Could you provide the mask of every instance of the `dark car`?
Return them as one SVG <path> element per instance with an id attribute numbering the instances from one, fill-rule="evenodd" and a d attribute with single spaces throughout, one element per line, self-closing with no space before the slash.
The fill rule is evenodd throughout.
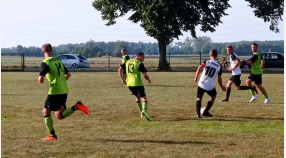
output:
<path id="1" fill-rule="evenodd" d="M 264 52 L 266 53 L 261 53 L 261 55 L 265 60 L 264 68 L 284 68 L 284 54 L 283 54 L 276 52 Z M 244 62 L 243 61 L 240 67 L 243 68 L 251 68 L 251 65 L 248 65 Z"/>
<path id="2" fill-rule="evenodd" d="M 56 57 L 58 57 L 62 61 L 66 68 L 70 68 L 74 69 L 81 68 L 89 68 L 90 66 L 90 64 L 87 58 L 81 55 L 77 54 L 63 54 Z"/>

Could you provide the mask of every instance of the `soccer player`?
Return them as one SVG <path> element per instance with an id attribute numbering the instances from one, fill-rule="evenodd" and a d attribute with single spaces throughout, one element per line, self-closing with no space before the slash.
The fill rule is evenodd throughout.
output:
<path id="1" fill-rule="evenodd" d="M 123 65 L 126 61 L 130 59 L 130 57 L 129 57 L 125 48 L 122 48 L 121 51 L 122 57 L 122 61 L 120 65 Z M 123 73 L 124 77 L 126 74 L 126 73 L 124 70 Z"/>
<path id="2" fill-rule="evenodd" d="M 129 57 L 125 48 L 123 48 L 121 49 L 122 59 L 122 64 L 123 64 L 128 60 L 131 58 Z"/>
<path id="3" fill-rule="evenodd" d="M 251 65 L 251 72 L 246 82 L 246 83 L 250 88 L 252 85 L 253 80 L 255 84 L 260 90 L 264 96 L 265 100 L 264 103 L 269 103 L 271 100 L 267 93 L 265 89 L 262 85 L 262 75 L 264 67 L 264 64 L 265 62 L 263 58 L 258 50 L 258 46 L 257 43 L 252 43 L 251 47 L 253 54 L 252 58 L 248 60 L 243 60 L 246 64 Z M 251 91 L 252 97 L 249 102 L 253 102 L 253 101 L 257 100 L 257 97 L 253 91 Z"/>
<path id="4" fill-rule="evenodd" d="M 38 79 L 39 84 L 44 82 L 45 75 L 49 83 L 50 87 L 44 106 L 42 113 L 44 117 L 45 124 L 50 133 L 50 135 L 41 140 L 57 140 L 57 136 L 53 124 L 53 120 L 51 116 L 51 112 L 54 111 L 57 119 L 61 120 L 71 115 L 74 111 L 79 110 L 83 112 L 88 115 L 90 110 L 79 101 L 73 106 L 69 108 L 66 107 L 66 102 L 68 90 L 67 81 L 71 75 L 67 69 L 63 64 L 59 58 L 53 57 L 53 50 L 51 44 L 46 43 L 42 47 L 42 52 L 46 58 L 41 62 L 40 73 Z"/>
<path id="5" fill-rule="evenodd" d="M 216 98 L 217 92 L 215 88 L 215 83 L 216 77 L 219 84 L 222 90 L 225 91 L 225 86 L 223 86 L 222 81 L 221 74 L 222 76 L 222 67 L 220 63 L 218 63 L 217 58 L 218 54 L 216 49 L 211 49 L 209 55 L 211 60 L 203 61 L 201 64 L 197 69 L 194 81 L 197 82 L 199 76 L 202 70 L 202 73 L 199 81 L 198 84 L 197 93 L 196 110 L 197 114 L 196 116 L 197 118 L 201 118 L 201 111 L 200 113 L 202 99 L 205 92 L 211 97 L 209 101 L 208 100 L 207 105 L 205 109 L 202 114 L 204 116 L 208 117 L 212 117 L 213 115 L 209 112 Z"/>
<path id="6" fill-rule="evenodd" d="M 136 98 L 136 103 L 139 108 L 142 118 L 142 114 L 146 119 L 147 121 L 151 121 L 151 119 L 148 114 L 147 112 L 148 108 L 148 102 L 147 98 L 141 77 L 141 73 L 142 73 L 144 77 L 148 82 L 150 85 L 151 81 L 148 75 L 147 76 L 147 71 L 143 64 L 145 57 L 144 53 L 141 52 L 137 53 L 137 54 L 135 59 L 131 59 L 126 61 L 119 69 L 118 72 L 123 84 L 127 86 L 132 93 Z M 124 69 L 126 72 L 126 78 L 123 74 Z"/>
<path id="7" fill-rule="evenodd" d="M 226 47 L 228 55 L 229 53 L 230 59 L 230 66 L 227 67 L 228 70 L 232 72 L 232 76 L 231 77 L 227 83 L 226 87 L 226 98 L 221 101 L 223 102 L 227 102 L 229 101 L 229 97 L 231 92 L 231 87 L 234 82 L 235 85 L 237 90 L 249 90 L 249 89 L 256 92 L 257 93 L 256 87 L 255 86 L 251 87 L 245 86 L 240 86 L 241 82 L 240 78 L 241 74 L 240 63 L 241 65 L 240 59 L 239 59 L 237 54 L 235 52 L 234 54 L 233 47 L 229 45 L 227 46 Z"/>

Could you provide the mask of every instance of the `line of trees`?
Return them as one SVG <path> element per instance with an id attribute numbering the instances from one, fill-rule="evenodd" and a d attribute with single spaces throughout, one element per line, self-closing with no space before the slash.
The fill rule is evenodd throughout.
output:
<path id="1" fill-rule="evenodd" d="M 284 53 L 284 40 L 268 41 L 245 41 L 222 43 L 213 43 L 210 37 L 202 36 L 204 37 L 192 38 L 187 37 L 184 42 L 180 42 L 172 43 L 168 45 L 166 50 L 167 54 L 175 55 L 176 54 L 180 55 L 197 54 L 208 54 L 209 50 L 213 48 L 217 49 L 221 55 L 226 55 L 226 45 L 232 45 L 235 51 L 240 55 L 249 55 L 251 52 L 251 43 L 256 42 L 259 46 L 259 50 L 262 52 L 268 52 L 268 51 Z M 91 40 L 85 43 L 75 44 L 65 44 L 53 47 L 54 52 L 54 56 L 71 53 L 80 54 L 85 56 L 89 58 L 100 57 L 108 55 L 115 57 L 121 57 L 120 49 L 125 48 L 129 54 L 135 54 L 140 51 L 151 55 L 159 55 L 159 50 L 157 41 L 153 43 L 149 42 L 150 43 L 137 42 L 139 43 L 122 41 L 110 42 L 96 42 Z M 5 48 L 1 48 L 1 55 L 11 55 L 14 53 L 25 53 L 25 56 L 36 56 L 40 57 L 43 56 L 41 52 L 41 47 L 25 47 L 18 45 L 17 47 Z"/>

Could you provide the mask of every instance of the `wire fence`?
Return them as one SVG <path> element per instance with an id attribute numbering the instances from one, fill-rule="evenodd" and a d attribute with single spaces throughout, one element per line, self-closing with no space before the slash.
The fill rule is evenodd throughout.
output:
<path id="1" fill-rule="evenodd" d="M 25 57 L 24 54 L 16 53 L 15 54 L 7 56 L 1 56 L 1 71 L 16 70 L 22 71 L 26 68 L 39 68 L 41 63 L 44 58 L 42 57 Z M 207 55 L 167 55 L 167 61 L 170 65 L 171 68 L 193 68 L 198 67 L 198 66 L 201 62 L 205 60 L 209 60 L 209 56 Z M 120 63 L 121 63 L 121 58 L 119 57 L 103 56 L 105 57 L 92 58 L 88 58 L 88 59 L 90 63 L 90 68 L 118 68 Z M 145 59 L 144 64 L 146 68 L 157 68 L 159 63 L 159 56 L 157 55 L 146 55 Z M 229 58 L 228 56 L 218 56 L 218 61 L 226 68 L 227 63 L 228 65 Z M 136 55 L 129 55 L 131 59 L 136 57 L 134 56 Z M 244 58 L 249 58 L 247 57 L 241 57 Z"/>

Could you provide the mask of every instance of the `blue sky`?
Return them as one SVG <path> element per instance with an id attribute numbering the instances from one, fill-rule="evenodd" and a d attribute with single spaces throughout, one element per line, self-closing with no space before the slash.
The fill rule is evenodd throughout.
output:
<path id="1" fill-rule="evenodd" d="M 41 47 L 43 43 L 50 43 L 54 46 L 71 43 L 73 44 L 80 43 L 84 43 L 90 40 L 107 42 L 121 40 L 133 42 L 157 42 L 154 38 L 147 36 L 139 24 L 135 24 L 127 20 L 128 16 L 118 19 L 116 24 L 112 26 L 105 26 L 106 22 L 102 20 L 99 12 L 93 8 L 91 0 L 43 0 L 1 0 L 1 48 L 13 47 L 20 45 L 27 47 L 32 46 Z M 248 6 L 248 3 L 242 0 L 229 0 L 231 7 L 226 11 L 229 15 L 222 18 L 222 24 L 216 28 L 217 31 L 213 33 L 208 32 L 203 34 L 197 27 L 197 36 L 207 36 L 211 38 L 213 42 L 235 42 L 243 40 L 247 40 L 251 41 L 258 40 L 284 40 L 284 20 L 279 23 L 280 33 L 277 34 L 269 30 L 270 23 L 264 23 L 263 19 L 260 19 L 254 16 L 253 9 Z M 184 31 L 184 35 L 178 40 L 174 40 L 174 42 L 183 41 L 188 37 L 191 37 L 190 33 Z"/>

